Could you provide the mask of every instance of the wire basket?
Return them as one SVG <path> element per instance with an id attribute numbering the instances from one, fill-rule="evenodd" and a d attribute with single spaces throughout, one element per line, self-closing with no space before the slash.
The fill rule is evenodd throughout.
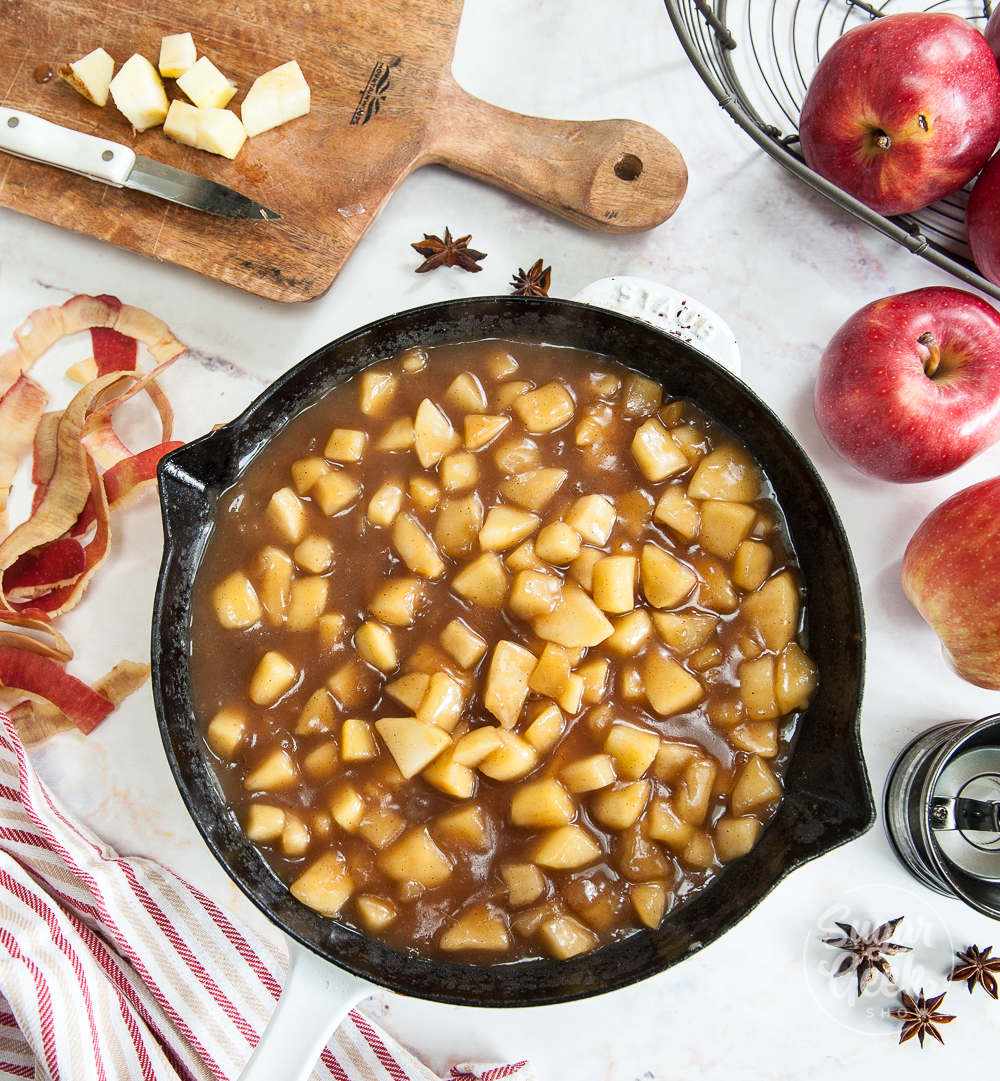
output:
<path id="1" fill-rule="evenodd" d="M 964 215 L 972 184 L 917 213 L 886 218 L 808 168 L 799 149 L 798 120 L 806 89 L 822 56 L 837 38 L 853 27 L 894 12 L 918 10 L 905 0 L 887 0 L 878 6 L 857 0 L 665 0 L 666 8 L 683 47 L 704 82 L 736 123 L 775 160 L 815 189 L 905 247 L 998 300 L 1000 288 L 987 281 L 974 266 L 966 239 Z M 938 0 L 922 10 L 958 14 L 982 29 L 991 14 L 991 0 Z"/>

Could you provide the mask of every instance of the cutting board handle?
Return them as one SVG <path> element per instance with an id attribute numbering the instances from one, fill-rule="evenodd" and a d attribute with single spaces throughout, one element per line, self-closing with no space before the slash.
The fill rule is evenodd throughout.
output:
<path id="1" fill-rule="evenodd" d="M 439 163 L 507 190 L 587 228 L 618 234 L 648 230 L 672 216 L 687 187 L 687 169 L 681 154 L 669 140 L 649 126 L 628 119 L 581 122 L 541 119 L 503 110 L 469 95 L 453 80 L 448 80 L 436 107 L 448 122 L 432 127 L 420 164 Z"/>

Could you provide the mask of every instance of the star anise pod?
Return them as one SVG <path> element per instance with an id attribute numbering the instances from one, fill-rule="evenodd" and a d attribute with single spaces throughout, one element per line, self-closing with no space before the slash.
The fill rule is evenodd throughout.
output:
<path id="1" fill-rule="evenodd" d="M 547 297 L 550 284 L 551 266 L 543 268 L 543 259 L 538 259 L 526 273 L 523 268 L 519 268 L 517 274 L 511 279 L 512 295 L 530 297 Z"/>
<path id="2" fill-rule="evenodd" d="M 424 273 L 442 266 L 457 266 L 466 271 L 477 272 L 484 269 L 477 263 L 485 258 L 486 254 L 467 247 L 472 234 L 457 238 L 452 238 L 450 231 L 447 227 L 443 239 L 436 235 L 424 234 L 424 240 L 411 245 L 417 252 L 425 257 L 424 262 L 416 268 L 416 273 Z"/>
<path id="3" fill-rule="evenodd" d="M 943 1038 L 935 1026 L 948 1023 L 955 1019 L 955 1015 L 947 1015 L 937 1012 L 945 997 L 946 992 L 925 1001 L 922 987 L 916 1002 L 907 992 L 900 992 L 901 1008 L 892 1011 L 891 1016 L 903 1022 L 899 1042 L 901 1044 L 916 1036 L 922 1048 L 925 1036 L 929 1035 L 943 1044 Z"/>
<path id="4" fill-rule="evenodd" d="M 998 999 L 998 980 L 992 973 L 1000 973 L 1000 958 L 991 957 L 992 947 L 988 946 L 981 951 L 976 945 L 971 945 L 964 951 L 956 954 L 961 964 L 955 966 L 948 979 L 957 982 L 966 981 L 970 995 L 978 982 L 993 999 Z"/>
<path id="5" fill-rule="evenodd" d="M 856 971 L 859 998 L 878 970 L 892 982 L 895 981 L 886 957 L 909 951 L 913 948 L 888 941 L 904 917 L 900 917 L 882 924 L 866 937 L 851 925 L 837 922 L 837 926 L 844 932 L 844 938 L 823 939 L 825 943 L 846 951 L 848 955 L 843 960 L 834 975 L 840 976 L 852 971 Z"/>

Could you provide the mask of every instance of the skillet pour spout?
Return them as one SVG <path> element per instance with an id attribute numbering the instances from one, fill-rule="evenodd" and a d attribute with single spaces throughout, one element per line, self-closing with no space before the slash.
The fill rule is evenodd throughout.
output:
<path id="1" fill-rule="evenodd" d="M 358 976 L 403 994 L 474 1006 L 526 1006 L 566 1001 L 628 985 L 670 966 L 719 937 L 753 909 L 791 870 L 867 832 L 876 816 L 858 733 L 864 662 L 863 614 L 857 576 L 842 525 L 825 487 L 803 451 L 769 408 L 742 382 L 688 344 L 633 319 L 581 304 L 548 298 L 484 297 L 429 305 L 387 317 L 328 344 L 283 375 L 230 424 L 173 452 L 161 461 L 159 473 L 165 542 L 152 626 L 153 694 L 165 751 L 186 806 L 216 858 L 246 895 L 282 930 L 320 956 Z M 560 345 L 608 355 L 662 383 L 668 395 L 687 397 L 740 438 L 761 464 L 784 511 L 806 590 L 809 649 L 821 672 L 818 690 L 801 721 L 785 777 L 785 796 L 752 852 L 727 866 L 711 884 L 671 911 L 657 930 L 644 930 L 595 952 L 565 961 L 537 960 L 508 965 L 472 966 L 406 955 L 324 917 L 295 900 L 246 837 L 225 802 L 209 762 L 194 712 L 189 661 L 192 594 L 198 569 L 213 528 L 218 498 L 283 425 L 327 390 L 402 349 L 495 337 Z"/>

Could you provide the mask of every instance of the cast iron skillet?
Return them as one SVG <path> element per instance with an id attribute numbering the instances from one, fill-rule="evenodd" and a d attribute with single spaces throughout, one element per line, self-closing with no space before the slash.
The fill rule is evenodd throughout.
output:
<path id="1" fill-rule="evenodd" d="M 501 297 L 442 302 L 389 316 L 323 347 L 276 381 L 238 419 L 166 456 L 158 469 L 166 545 L 156 595 L 152 633 L 152 688 L 164 746 L 181 795 L 212 852 L 241 889 L 283 931 L 324 958 L 358 976 L 403 994 L 474 1006 L 524 1006 L 566 1001 L 618 988 L 656 973 L 720 936 L 742 918 L 793 868 L 863 834 L 874 822 L 874 806 L 860 747 L 858 724 L 864 657 L 862 605 L 855 570 L 843 529 L 826 490 L 803 451 L 771 411 L 738 379 L 691 347 L 640 322 L 593 307 L 560 300 Z M 750 854 L 728 866 L 708 888 L 674 910 L 657 931 L 645 930 L 591 954 L 567 961 L 545 960 L 481 967 L 408 956 L 323 917 L 295 900 L 249 842 L 225 804 L 206 755 L 192 707 L 189 660 L 192 587 L 212 528 L 217 499 L 283 424 L 326 390 L 405 347 L 500 337 L 576 347 L 610 355 L 661 382 L 669 395 L 685 395 L 739 436 L 763 465 L 784 510 L 806 585 L 809 647 L 821 673 L 820 687 L 803 720 L 785 778 L 786 793 L 777 813 Z"/>

